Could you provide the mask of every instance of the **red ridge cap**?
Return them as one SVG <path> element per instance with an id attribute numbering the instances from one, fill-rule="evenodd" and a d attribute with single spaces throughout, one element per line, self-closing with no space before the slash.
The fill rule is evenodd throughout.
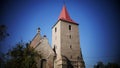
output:
<path id="1" fill-rule="evenodd" d="M 64 5 L 61 12 L 59 17 L 58 20 L 63 20 L 68 21 L 68 22 L 77 24 L 77 23 L 73 21 L 70 17 L 68 12 L 67 11 L 66 6 Z"/>

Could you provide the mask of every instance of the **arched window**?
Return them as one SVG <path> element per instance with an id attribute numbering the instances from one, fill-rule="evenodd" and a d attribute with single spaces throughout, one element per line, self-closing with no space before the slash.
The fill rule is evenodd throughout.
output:
<path id="1" fill-rule="evenodd" d="M 46 68 L 46 63 L 47 63 L 46 59 L 42 59 L 41 62 L 41 68 Z"/>

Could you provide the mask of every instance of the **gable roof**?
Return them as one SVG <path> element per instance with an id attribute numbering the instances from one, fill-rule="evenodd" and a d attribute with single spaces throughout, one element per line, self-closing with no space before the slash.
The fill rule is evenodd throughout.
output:
<path id="1" fill-rule="evenodd" d="M 40 32 L 39 34 L 38 32 L 32 40 L 30 44 L 31 47 L 35 48 L 40 41 L 41 39 Z"/>

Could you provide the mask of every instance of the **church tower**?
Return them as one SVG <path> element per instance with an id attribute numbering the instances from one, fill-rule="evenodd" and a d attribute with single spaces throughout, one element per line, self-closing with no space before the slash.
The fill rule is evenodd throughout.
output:
<path id="1" fill-rule="evenodd" d="M 54 60 L 54 68 L 85 68 L 84 60 L 83 59 L 81 50 L 80 46 L 79 31 L 79 27 L 78 29 L 79 24 L 73 21 L 70 17 L 68 13 L 65 5 L 64 5 L 61 12 L 57 22 L 56 23 L 52 28 L 52 47 L 55 53 L 56 57 Z"/>

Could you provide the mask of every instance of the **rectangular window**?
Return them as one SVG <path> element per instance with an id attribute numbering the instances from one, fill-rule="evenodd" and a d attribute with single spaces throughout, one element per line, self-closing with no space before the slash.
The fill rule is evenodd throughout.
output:
<path id="1" fill-rule="evenodd" d="M 72 54 L 70 58 L 72 59 Z"/>
<path id="2" fill-rule="evenodd" d="M 69 25 L 69 30 L 71 30 L 71 25 Z"/>
<path id="3" fill-rule="evenodd" d="M 70 45 L 71 50 L 72 49 L 72 45 Z"/>
<path id="4" fill-rule="evenodd" d="M 69 35 L 70 40 L 71 39 L 71 35 Z"/>

